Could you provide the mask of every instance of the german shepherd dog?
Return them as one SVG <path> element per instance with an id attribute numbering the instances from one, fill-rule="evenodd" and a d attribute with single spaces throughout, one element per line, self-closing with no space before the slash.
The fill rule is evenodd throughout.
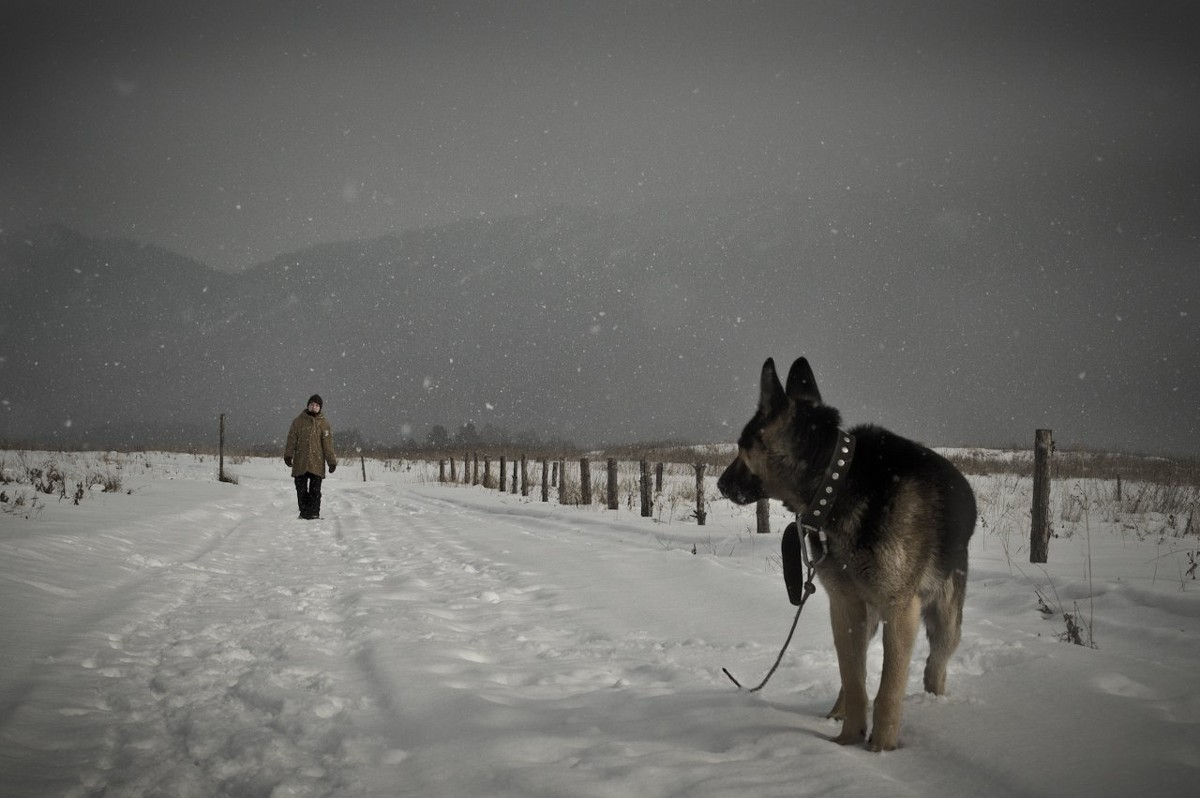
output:
<path id="1" fill-rule="evenodd" d="M 931 648 L 923 676 L 926 692 L 944 694 L 947 662 L 959 643 L 967 577 L 968 544 L 976 523 L 976 501 L 967 480 L 951 463 L 926 447 L 869 424 L 841 432 L 839 411 L 823 403 L 808 361 L 802 357 L 793 363 L 784 388 L 770 358 L 762 368 L 758 409 L 740 436 L 737 456 L 718 480 L 720 493 L 741 506 L 765 498 L 777 499 L 804 519 L 818 577 L 829 594 L 832 628 L 842 686 L 829 717 L 844 721 L 835 742 L 854 745 L 867 739 L 866 651 L 881 619 L 884 624 L 882 673 L 868 746 L 872 751 L 891 750 L 897 747 L 909 666 L 920 622 L 923 618 Z M 788 575 L 800 574 L 801 540 L 791 526 L 783 541 L 784 569 L 791 595 L 799 588 Z M 843 444 L 851 440 L 848 459 Z"/>

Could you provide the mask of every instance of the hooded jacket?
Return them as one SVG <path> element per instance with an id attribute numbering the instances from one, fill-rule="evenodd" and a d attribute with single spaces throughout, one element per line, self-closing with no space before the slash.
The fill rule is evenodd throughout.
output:
<path id="1" fill-rule="evenodd" d="M 331 428 L 322 412 L 314 416 L 304 410 L 292 423 L 289 430 L 283 458 L 291 460 L 293 477 L 301 476 L 307 473 L 323 478 L 326 473 L 326 462 L 331 466 L 337 465 Z"/>

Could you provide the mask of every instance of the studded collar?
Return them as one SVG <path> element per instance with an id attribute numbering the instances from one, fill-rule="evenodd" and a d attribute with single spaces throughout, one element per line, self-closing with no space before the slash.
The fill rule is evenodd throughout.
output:
<path id="1" fill-rule="evenodd" d="M 811 547 L 814 561 L 822 560 L 827 552 L 825 526 L 834 507 L 853 459 L 855 447 L 855 437 L 839 428 L 837 432 L 837 441 L 818 490 L 810 502 L 805 513 L 800 514 L 798 521 L 805 535 L 807 546 Z"/>

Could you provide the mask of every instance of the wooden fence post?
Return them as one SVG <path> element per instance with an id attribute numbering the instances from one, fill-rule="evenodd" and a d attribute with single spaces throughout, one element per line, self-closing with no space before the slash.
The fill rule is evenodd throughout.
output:
<path id="1" fill-rule="evenodd" d="M 696 474 L 696 506 L 695 515 L 698 525 L 705 525 L 706 519 L 706 513 L 704 509 L 704 476 L 706 465 L 702 463 L 696 463 L 694 466 Z"/>
<path id="2" fill-rule="evenodd" d="M 541 502 L 549 502 L 549 463 L 547 459 L 543 458 L 541 461 L 542 470 L 541 491 Z"/>
<path id="3" fill-rule="evenodd" d="M 1035 434 L 1032 517 L 1030 552 L 1030 563 L 1048 563 L 1048 549 L 1051 530 L 1049 507 L 1050 481 L 1050 460 L 1053 449 L 1052 431 L 1048 429 L 1038 429 Z"/>
<path id="4" fill-rule="evenodd" d="M 641 517 L 651 517 L 652 513 L 652 504 L 651 485 L 650 468 L 647 460 L 640 460 L 640 469 Z"/>
<path id="5" fill-rule="evenodd" d="M 439 459 L 439 483 L 446 483 L 446 463 L 445 459 Z M 453 462 L 451 459 L 451 463 Z"/>
<path id="6" fill-rule="evenodd" d="M 480 484 L 479 461 L 479 456 L 477 452 L 472 454 L 473 465 L 471 485 L 476 486 Z"/>
<path id="7" fill-rule="evenodd" d="M 561 458 L 558 462 L 558 478 L 559 500 L 560 505 L 569 503 L 569 495 L 567 485 L 567 479 L 565 471 L 565 458 Z"/>
<path id="8" fill-rule="evenodd" d="M 756 514 L 757 532 L 760 534 L 766 534 L 770 533 L 770 523 L 769 518 L 770 512 L 768 499 L 764 498 L 756 501 Z"/>
<path id="9" fill-rule="evenodd" d="M 612 510 L 617 510 L 619 506 L 618 497 L 617 470 L 617 460 L 614 458 L 608 458 L 607 463 L 607 509 Z"/>
<path id="10" fill-rule="evenodd" d="M 457 476 L 456 471 L 455 460 L 453 454 L 449 458 L 449 466 L 450 482 L 454 483 L 457 482 Z"/>
<path id="11" fill-rule="evenodd" d="M 500 462 L 499 492 L 506 492 L 507 480 L 507 460 L 505 455 L 500 455 Z"/>
<path id="12" fill-rule="evenodd" d="M 656 463 L 655 474 L 655 493 L 662 493 L 663 487 L 664 463 Z"/>
<path id="13" fill-rule="evenodd" d="M 527 462 L 527 456 L 522 453 L 520 460 L 520 468 L 521 486 L 520 491 L 522 496 L 526 498 L 529 494 Z"/>
<path id="14" fill-rule="evenodd" d="M 590 471 L 590 459 L 585 457 L 580 459 L 580 473 L 581 505 L 590 506 L 592 502 L 592 489 Z"/>
<path id="15" fill-rule="evenodd" d="M 219 482 L 226 482 L 227 480 L 224 469 L 224 455 L 225 433 L 225 414 L 221 413 L 219 417 L 219 471 L 218 478 Z"/>

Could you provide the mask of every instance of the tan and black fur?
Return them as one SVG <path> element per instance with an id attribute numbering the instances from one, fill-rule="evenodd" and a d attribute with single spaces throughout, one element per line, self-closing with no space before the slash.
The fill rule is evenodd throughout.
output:
<path id="1" fill-rule="evenodd" d="M 857 440 L 853 460 L 825 526 L 827 555 L 815 570 L 828 595 L 842 689 L 829 716 L 844 721 L 836 742 L 849 745 L 867 740 L 866 654 L 868 643 L 882 620 L 884 657 L 881 681 L 875 700 L 869 748 L 889 751 L 897 746 L 909 666 L 920 623 L 924 620 L 931 649 L 924 672 L 924 690 L 941 696 L 945 691 L 947 661 L 959 643 L 967 574 L 968 543 L 976 523 L 976 504 L 969 483 L 950 462 L 926 447 L 869 424 L 848 430 Z M 823 402 L 807 360 L 801 357 L 792 365 L 784 388 L 769 358 L 762 368 L 758 411 L 742 432 L 737 457 L 719 478 L 719 490 L 738 505 L 764 498 L 780 499 L 791 512 L 804 513 L 819 486 L 835 447 L 841 415 Z"/>

